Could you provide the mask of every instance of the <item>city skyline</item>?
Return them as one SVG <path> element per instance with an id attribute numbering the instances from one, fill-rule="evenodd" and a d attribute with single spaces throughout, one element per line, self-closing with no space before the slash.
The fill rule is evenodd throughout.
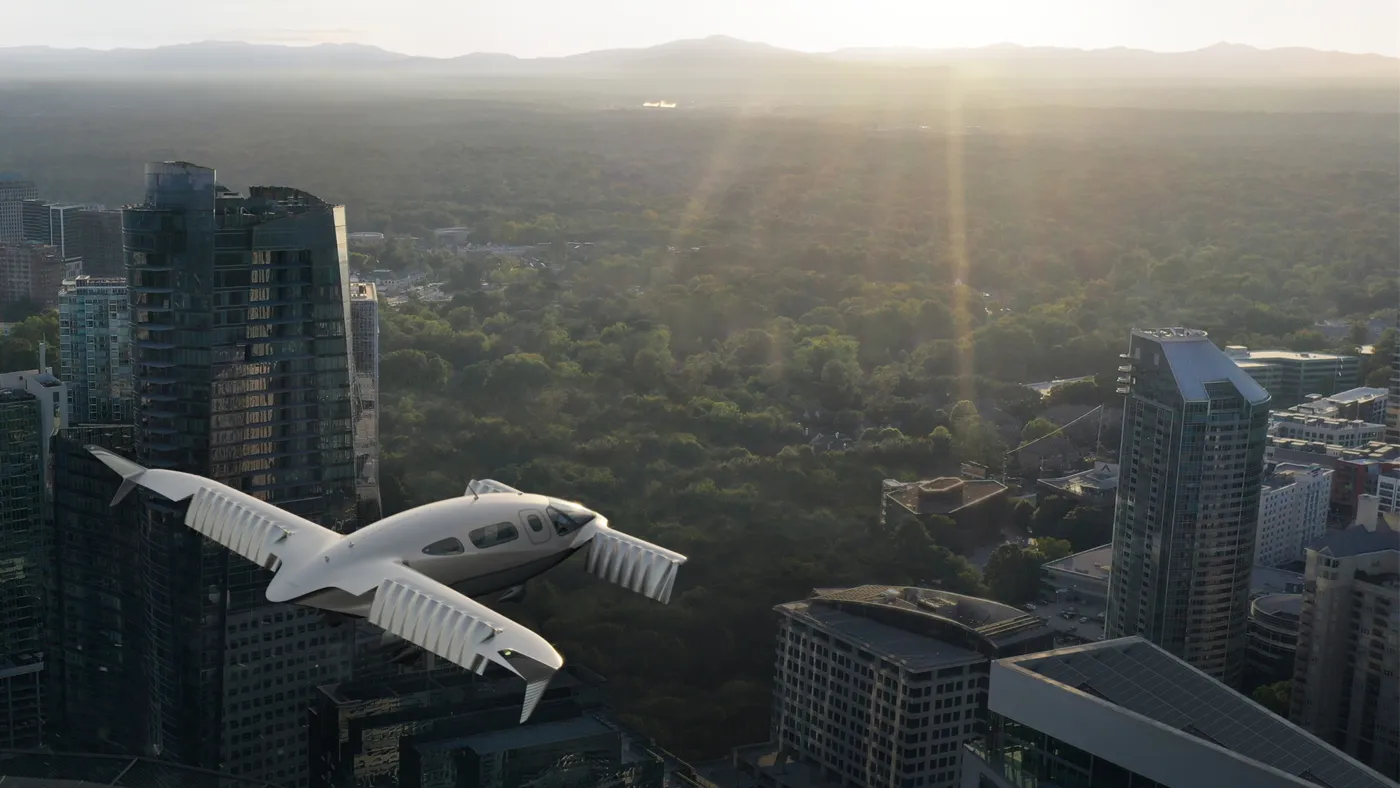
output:
<path id="1" fill-rule="evenodd" d="M 408 0 L 388 6 L 363 0 L 327 4 L 324 0 L 303 0 L 291 3 L 256 0 L 233 7 L 208 6 L 195 13 L 168 0 L 137 0 L 122 6 L 97 5 L 83 0 L 70 1 L 24 8 L 18 23 L 0 34 L 0 46 L 42 45 L 91 48 L 146 47 L 210 40 L 236 40 L 282 44 L 361 43 L 415 55 L 451 57 L 476 52 L 505 52 L 524 57 L 561 56 L 603 49 L 645 47 L 676 40 L 721 34 L 801 51 L 822 52 L 848 47 L 964 48 L 1014 42 L 1029 46 L 1059 46 L 1086 49 L 1124 47 L 1167 52 L 1190 51 L 1224 41 L 1267 48 L 1305 47 L 1331 51 L 1400 55 L 1400 7 L 1382 0 L 1350 0 L 1341 4 L 1302 0 L 1281 5 L 1260 0 L 1188 1 L 1165 6 L 1142 0 L 1120 3 L 1103 0 L 1080 0 L 1048 6 L 1023 0 L 1001 0 L 973 5 L 889 0 L 834 0 L 818 8 L 793 0 L 767 0 L 759 5 L 736 0 L 658 9 L 628 0 L 598 0 L 584 5 L 552 0 L 526 0 L 503 12 L 471 3 L 449 9 L 427 0 Z"/>

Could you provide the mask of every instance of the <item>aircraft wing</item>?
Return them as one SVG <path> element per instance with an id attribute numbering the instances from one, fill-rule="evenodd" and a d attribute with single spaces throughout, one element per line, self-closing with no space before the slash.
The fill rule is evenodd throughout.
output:
<path id="1" fill-rule="evenodd" d="M 311 557 L 328 545 L 340 539 L 340 535 L 315 523 L 226 485 L 197 475 L 162 469 L 149 469 L 100 447 L 87 446 L 93 455 L 122 476 L 123 483 L 112 503 L 113 507 L 136 486 L 151 490 L 173 501 L 191 499 L 185 518 L 185 525 L 260 566 L 275 571 L 283 563 Z"/>
<path id="2" fill-rule="evenodd" d="M 488 660 L 500 665 L 526 680 L 526 692 L 520 722 L 525 722 L 537 706 L 554 674 L 563 664 L 563 657 L 537 633 L 458 592 L 399 563 L 385 561 L 386 575 L 378 586 L 368 618 L 369 622 L 477 674 L 484 672 Z"/>
<path id="3" fill-rule="evenodd" d="M 634 536 L 619 532 L 601 525 L 590 541 L 586 558 L 586 570 L 600 578 L 624 587 L 665 604 L 669 602 L 679 566 L 687 560 L 686 556 L 652 544 Z"/>

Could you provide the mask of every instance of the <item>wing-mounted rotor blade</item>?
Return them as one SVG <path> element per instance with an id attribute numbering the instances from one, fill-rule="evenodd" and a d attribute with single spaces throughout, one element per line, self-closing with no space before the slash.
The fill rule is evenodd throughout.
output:
<path id="1" fill-rule="evenodd" d="M 520 495 L 524 494 L 522 491 L 494 480 L 486 479 L 480 480 L 471 480 L 467 486 L 466 491 L 463 495 L 478 495 L 494 493 L 508 493 Z"/>
<path id="2" fill-rule="evenodd" d="M 88 446 L 90 452 L 122 477 L 122 485 L 112 505 L 117 503 L 135 486 L 143 487 L 173 501 L 191 500 L 183 519 L 187 526 L 260 566 L 276 572 L 284 562 L 298 563 L 307 560 L 342 537 L 319 525 L 222 483 L 193 474 L 163 469 L 149 469 L 100 447 Z"/>
<path id="3" fill-rule="evenodd" d="M 521 721 L 526 721 L 542 698 L 553 675 L 564 663 L 558 652 L 536 633 L 440 583 L 397 563 L 385 563 L 385 575 L 376 591 L 368 621 L 445 659 L 479 674 L 484 673 L 487 662 L 493 662 L 526 680 L 526 692 Z"/>
<path id="4" fill-rule="evenodd" d="M 600 528 L 590 541 L 586 559 L 586 570 L 600 578 L 666 604 L 670 598 L 679 566 L 687 560 L 685 556 L 650 543 L 636 537 L 607 528 Z"/>

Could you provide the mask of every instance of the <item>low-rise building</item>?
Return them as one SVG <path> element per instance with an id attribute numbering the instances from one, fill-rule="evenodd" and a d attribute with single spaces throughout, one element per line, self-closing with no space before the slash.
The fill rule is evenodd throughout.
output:
<path id="1" fill-rule="evenodd" d="M 1303 595 L 1296 593 L 1275 593 L 1257 597 L 1251 601 L 1251 605 L 1247 643 L 1247 653 L 1243 686 L 1247 691 L 1259 686 L 1290 680 L 1293 676 Z"/>
<path id="2" fill-rule="evenodd" d="M 1316 464 L 1307 466 L 1287 463 L 1274 465 L 1263 481 L 1256 538 L 1255 564 L 1278 567 L 1303 560 L 1306 545 L 1323 535 L 1327 528 L 1333 471 Z"/>
<path id="3" fill-rule="evenodd" d="M 1048 493 L 1072 500 L 1081 505 L 1110 508 L 1114 505 L 1119 477 L 1119 464 L 1097 461 L 1092 468 L 1062 477 L 1038 479 L 1037 484 L 1037 505 L 1041 504 L 1041 498 Z"/>
<path id="4" fill-rule="evenodd" d="M 1056 631 L 1060 642 L 1093 642 L 1103 639 L 1106 605 L 1113 553 L 1112 546 L 1107 544 L 1048 562 L 1042 566 L 1042 578 L 1045 585 L 1045 595 L 1033 605 L 1031 612 Z M 1250 572 L 1250 598 L 1273 594 L 1300 593 L 1303 586 L 1303 574 L 1286 569 L 1257 565 Z"/>
<path id="5" fill-rule="evenodd" d="M 1270 413 L 1269 435 L 1273 437 L 1305 441 L 1311 443 L 1320 443 L 1345 449 L 1358 448 L 1383 439 L 1385 429 L 1383 424 L 1354 420 L 1347 420 L 1287 411 Z"/>
<path id="6" fill-rule="evenodd" d="M 1372 442 L 1357 448 L 1350 449 L 1313 442 L 1272 437 L 1266 450 L 1266 462 L 1275 463 L 1317 464 L 1334 471 L 1330 499 L 1332 514 L 1336 519 L 1346 522 L 1353 521 L 1357 511 L 1357 501 L 1361 495 L 1377 495 L 1380 476 L 1400 469 L 1400 445 L 1378 442 Z"/>
<path id="7" fill-rule="evenodd" d="M 977 534 L 998 533 L 1007 511 L 1008 486 L 994 479 L 961 479 L 953 477 L 942 477 L 931 480 L 907 483 L 886 478 L 882 485 L 881 524 L 893 530 L 904 520 L 912 518 L 926 524 L 935 516 L 947 517 L 953 521 L 959 533 L 973 540 Z"/>
<path id="8" fill-rule="evenodd" d="M 1306 396 L 1304 402 L 1288 410 L 1292 412 L 1308 415 L 1383 424 L 1385 421 L 1387 389 L 1378 387 L 1359 387 L 1328 396 L 1312 394 Z"/>
<path id="9" fill-rule="evenodd" d="M 1318 788 L 1393 788 L 1392 782 L 1141 637 L 1131 637 L 993 661 L 989 668 L 988 737 L 971 742 L 964 760 L 961 788 L 1023 788 L 1030 786 L 1197 788 Z"/>
<path id="10" fill-rule="evenodd" d="M 1357 387 L 1361 360 L 1355 356 L 1313 352 L 1299 352 L 1276 350 L 1252 350 L 1243 346 L 1226 346 L 1225 353 L 1271 395 L 1271 406 L 1280 409 L 1304 402 L 1309 394 L 1328 396 Z"/>

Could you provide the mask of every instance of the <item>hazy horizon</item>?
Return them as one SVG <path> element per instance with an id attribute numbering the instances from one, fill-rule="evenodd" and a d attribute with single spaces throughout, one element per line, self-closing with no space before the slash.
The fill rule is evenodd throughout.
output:
<path id="1" fill-rule="evenodd" d="M 91 0 L 60 0 L 47 4 L 27 4 L 18 11 L 18 23 L 0 30 L 0 47 L 41 46 L 100 49 L 143 48 L 213 41 L 309 46 L 325 43 L 361 43 L 412 56 L 451 57 L 477 52 L 507 53 L 521 57 L 553 57 L 606 49 L 648 47 L 673 41 L 720 35 L 806 52 L 827 52 L 844 48 L 974 48 L 1004 43 L 1083 49 L 1122 47 L 1168 53 L 1198 50 L 1223 41 L 1266 49 L 1294 47 L 1359 54 L 1400 55 L 1400 4 L 1387 0 L 1180 0 L 1166 5 L 1155 0 L 1065 0 L 1052 6 L 1033 0 L 986 0 L 973 6 L 944 0 L 829 0 L 819 5 L 806 0 L 717 0 L 699 5 L 668 0 L 520 0 L 506 10 L 470 0 L 452 5 L 436 0 L 404 0 L 388 5 L 373 0 L 246 0 L 235 5 L 195 6 L 173 0 L 131 0 L 117 5 Z"/>

